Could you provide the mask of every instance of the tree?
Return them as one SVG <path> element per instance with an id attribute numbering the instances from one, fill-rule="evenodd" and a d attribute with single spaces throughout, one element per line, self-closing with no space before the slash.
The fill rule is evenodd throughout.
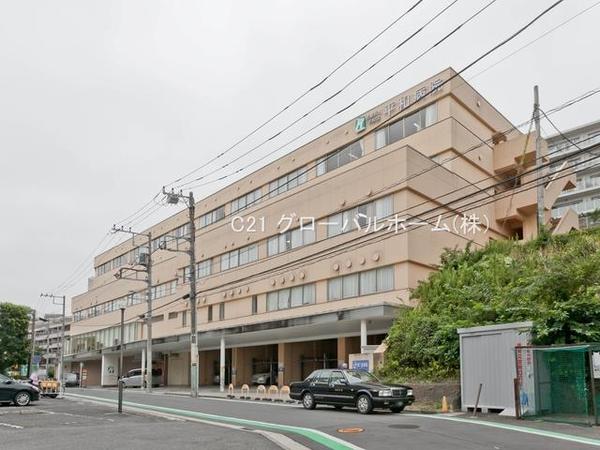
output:
<path id="1" fill-rule="evenodd" d="M 416 308 L 403 310 L 396 319 L 388 336 L 388 349 L 383 374 L 391 378 L 435 379 L 457 377 L 459 368 L 459 342 L 456 328 L 529 320 L 533 321 L 534 343 L 543 344 L 600 342 L 600 229 L 555 236 L 544 233 L 536 240 L 525 243 L 517 241 L 492 241 L 484 249 L 446 250 L 442 256 L 440 270 L 432 274 L 412 292 L 412 297 L 420 302 Z"/>
<path id="2" fill-rule="evenodd" d="M 0 303 L 0 373 L 4 372 L 8 368 L 16 364 L 24 364 L 28 361 L 29 355 L 28 326 L 29 328 L 29 308 L 24 306 L 7 303 Z"/>

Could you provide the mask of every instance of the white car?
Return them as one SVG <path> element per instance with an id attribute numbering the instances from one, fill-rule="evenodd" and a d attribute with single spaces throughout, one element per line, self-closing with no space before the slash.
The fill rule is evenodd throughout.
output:
<path id="1" fill-rule="evenodd" d="M 133 369 L 127 372 L 127 373 L 122 379 L 125 387 L 142 387 L 142 369 Z M 152 369 L 152 386 L 156 387 L 160 386 L 162 372 L 158 369 Z"/>
<path id="2" fill-rule="evenodd" d="M 271 383 L 271 377 L 270 373 L 266 372 L 264 373 L 257 373 L 252 375 L 251 380 L 252 384 L 255 385 L 270 385 L 278 382 L 276 378 L 273 383 Z"/>

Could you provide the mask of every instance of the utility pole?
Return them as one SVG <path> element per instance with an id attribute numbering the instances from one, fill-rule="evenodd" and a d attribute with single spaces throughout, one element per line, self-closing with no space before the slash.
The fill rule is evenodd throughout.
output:
<path id="1" fill-rule="evenodd" d="M 35 329 L 36 317 L 36 313 L 35 309 L 31 309 L 32 318 L 31 327 L 31 342 L 30 355 L 28 363 L 27 372 L 27 378 L 30 378 L 33 366 L 33 361 L 35 353 Z"/>
<path id="2" fill-rule="evenodd" d="M 142 254 L 140 251 L 140 257 L 138 264 L 144 267 L 144 269 L 127 268 L 119 270 L 114 276 L 119 279 L 128 279 L 122 276 L 123 271 L 145 272 L 147 275 L 147 305 L 146 322 L 147 328 L 146 351 L 146 367 L 141 369 L 145 376 L 143 378 L 146 384 L 146 393 L 152 393 L 152 299 L 152 235 L 150 232 L 146 233 L 133 232 L 130 228 L 126 230 L 123 227 L 117 228 L 113 224 L 112 233 L 122 232 L 132 234 L 134 242 L 136 236 L 143 236 L 147 238 L 148 252 L 147 258 L 142 258 Z M 136 279 L 129 278 L 130 280 L 141 281 Z"/>
<path id="3" fill-rule="evenodd" d="M 41 297 L 47 297 L 52 299 L 54 305 L 62 305 L 62 319 L 61 334 L 60 357 L 59 368 L 60 392 L 61 398 L 64 394 L 64 364 L 65 342 L 66 313 L 66 296 L 57 296 L 53 294 L 40 294 Z M 61 303 L 56 303 L 57 298 L 61 300 Z"/>
<path id="4" fill-rule="evenodd" d="M 544 196 L 545 184 L 542 180 L 543 175 L 542 160 L 541 140 L 540 115 L 539 92 L 538 86 L 534 85 L 534 117 L 536 132 L 536 141 L 535 143 L 537 167 L 536 174 L 536 178 L 538 179 L 537 194 L 537 231 L 539 236 L 545 224 L 545 215 Z"/>
<path id="5" fill-rule="evenodd" d="M 123 395 L 123 380 L 122 382 L 123 374 L 123 360 L 124 338 L 124 321 L 125 307 L 122 306 L 120 309 L 121 313 L 120 332 L 120 337 L 119 341 L 120 347 L 119 363 L 118 374 L 118 413 L 122 413 Z"/>
<path id="6" fill-rule="evenodd" d="M 45 361 L 45 365 L 46 373 L 48 373 L 49 364 L 49 360 L 50 338 L 50 320 L 42 317 L 40 317 L 37 319 L 46 323 L 47 330 L 46 335 L 46 344 Z"/>
<path id="7" fill-rule="evenodd" d="M 189 248 L 186 253 L 189 257 L 190 289 L 189 295 L 191 315 L 190 322 L 191 327 L 190 334 L 190 369 L 191 391 L 191 397 L 196 398 L 198 395 L 199 373 L 199 361 L 197 337 L 197 332 L 196 269 L 195 244 L 196 227 L 195 226 L 195 202 L 193 192 L 189 192 L 187 197 L 182 192 L 176 193 L 173 191 L 167 192 L 163 186 L 163 193 L 167 198 L 167 203 L 174 205 L 178 203 L 180 199 L 186 203 L 188 210 L 188 217 L 190 229 L 190 235 L 187 239 L 189 243 Z"/>

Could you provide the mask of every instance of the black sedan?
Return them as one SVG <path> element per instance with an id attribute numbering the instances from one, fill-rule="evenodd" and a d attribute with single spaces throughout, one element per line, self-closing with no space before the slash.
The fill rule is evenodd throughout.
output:
<path id="1" fill-rule="evenodd" d="M 29 405 L 31 401 L 39 400 L 40 390 L 36 387 L 27 383 L 20 383 L 10 378 L 0 374 L 0 403 L 13 403 L 17 406 L 25 406 Z"/>
<path id="2" fill-rule="evenodd" d="M 402 385 L 386 385 L 379 381 L 375 376 L 368 372 L 359 370 L 325 369 L 313 371 L 304 381 L 291 383 L 290 388 L 290 398 L 300 400 L 306 409 L 313 409 L 319 404 L 331 405 L 340 410 L 343 406 L 354 407 L 362 414 L 368 414 L 374 409 L 388 409 L 395 413 L 399 413 L 408 405 L 412 404 L 415 399 L 412 388 Z"/>

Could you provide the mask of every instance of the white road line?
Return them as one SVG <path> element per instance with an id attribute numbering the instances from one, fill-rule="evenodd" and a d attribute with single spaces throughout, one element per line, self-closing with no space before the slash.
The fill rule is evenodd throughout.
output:
<path id="1" fill-rule="evenodd" d="M 23 429 L 23 427 L 21 426 L 16 425 L 12 424 L 4 423 L 0 423 L 0 426 L 2 426 L 17 429 Z"/>

